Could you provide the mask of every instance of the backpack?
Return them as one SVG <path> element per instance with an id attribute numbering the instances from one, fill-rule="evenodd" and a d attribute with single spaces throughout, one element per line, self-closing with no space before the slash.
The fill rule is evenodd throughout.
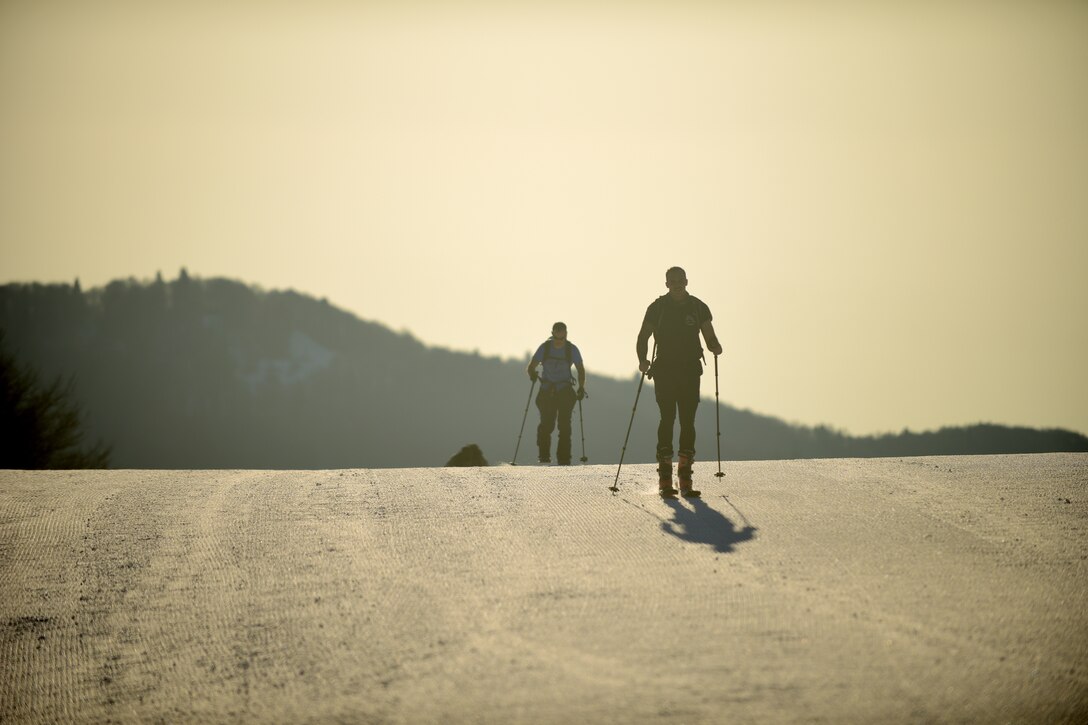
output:
<path id="1" fill-rule="evenodd" d="M 551 341 L 555 338 L 549 338 L 543 344 L 544 351 L 541 362 L 542 367 L 549 359 L 555 360 L 562 359 L 557 356 L 550 354 L 554 348 Z M 570 367 L 573 362 L 573 343 L 568 339 L 564 347 L 566 367 L 564 368 L 569 374 Z M 576 380 L 571 373 L 569 385 L 573 386 Z M 544 378 L 541 376 L 542 390 L 545 383 Z M 552 382 L 551 385 L 561 385 L 564 383 L 556 382 Z"/>
<path id="2" fill-rule="evenodd" d="M 706 361 L 700 339 L 701 325 L 700 300 L 689 294 L 684 304 L 680 308 L 674 307 L 667 294 L 658 298 L 655 303 L 660 309 L 657 324 L 654 329 L 655 347 L 656 353 L 668 360 L 699 359 Z M 687 316 L 694 318 L 694 325 L 682 324 Z"/>

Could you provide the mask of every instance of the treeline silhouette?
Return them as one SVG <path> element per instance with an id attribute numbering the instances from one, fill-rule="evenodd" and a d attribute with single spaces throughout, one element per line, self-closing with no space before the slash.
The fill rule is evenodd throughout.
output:
<path id="1" fill-rule="evenodd" d="M 0 326 L 17 358 L 48 376 L 74 376 L 73 397 L 86 413 L 86 433 L 112 444 L 111 464 L 122 468 L 313 468 L 441 466 L 466 444 L 477 444 L 492 463 L 510 460 L 529 389 L 524 360 L 506 360 L 426 346 L 411 336 L 359 318 L 320 300 L 290 291 L 265 291 L 229 279 L 194 279 L 183 270 L 175 281 L 120 280 L 86 292 L 78 285 L 9 284 L 0 287 Z M 986 425 L 855 438 L 826 427 L 809 428 L 721 405 L 722 451 L 724 460 L 1088 451 L 1088 437 L 1072 432 Z M 630 416 L 638 375 L 624 380 L 590 374 L 587 383 L 592 397 L 584 402 L 586 452 L 590 463 L 616 463 Z M 652 462 L 657 415 L 651 388 L 644 389 L 624 461 Z M 713 466 L 715 425 L 713 397 L 701 404 L 697 421 L 701 466 Z M 520 458 L 530 461 L 536 409 L 530 410 Z M 582 455 L 576 411 L 574 457 Z M 704 375 L 704 395 L 714 379 Z M 526 350 L 541 340 L 526 338 Z"/>

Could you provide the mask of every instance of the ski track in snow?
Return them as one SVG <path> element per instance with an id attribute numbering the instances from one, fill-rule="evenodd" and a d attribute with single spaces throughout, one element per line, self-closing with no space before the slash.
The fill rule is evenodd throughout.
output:
<path id="1" fill-rule="evenodd" d="M 625 465 L 618 494 L 612 496 L 613 466 L 449 468 L 324 471 L 164 471 L 0 472 L 0 722 L 210 721 L 237 722 L 829 722 L 1084 722 L 1088 709 L 1088 454 L 1051 455 L 725 463 L 721 481 L 706 462 L 695 468 L 704 499 L 664 501 L 657 496 L 654 465 Z"/>

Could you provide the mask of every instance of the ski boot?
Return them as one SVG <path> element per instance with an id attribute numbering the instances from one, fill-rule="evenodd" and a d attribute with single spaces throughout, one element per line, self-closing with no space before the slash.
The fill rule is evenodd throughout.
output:
<path id="1" fill-rule="evenodd" d="M 693 453 L 685 453 L 681 452 L 679 456 L 678 470 L 679 486 L 680 494 L 686 498 L 694 498 L 701 496 L 701 491 L 693 489 L 692 476 Z"/>
<path id="2" fill-rule="evenodd" d="M 662 459 L 658 461 L 659 484 L 659 494 L 663 497 L 674 497 L 678 491 L 673 487 L 672 470 L 672 463 L 671 458 L 667 460 Z"/>

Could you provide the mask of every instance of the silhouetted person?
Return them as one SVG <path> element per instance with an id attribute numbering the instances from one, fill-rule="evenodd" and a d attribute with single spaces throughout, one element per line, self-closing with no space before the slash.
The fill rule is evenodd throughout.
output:
<path id="1" fill-rule="evenodd" d="M 535 402 L 541 415 L 537 433 L 538 459 L 541 463 L 550 463 L 551 435 L 558 421 L 559 435 L 556 450 L 557 464 L 570 466 L 571 452 L 571 415 L 576 401 L 585 396 L 585 371 L 581 354 L 577 347 L 567 340 L 567 329 L 564 322 L 556 322 L 552 328 L 552 336 L 539 346 L 527 368 L 530 379 L 536 380 L 538 376 L 536 366 L 542 364 L 542 371 L 539 375 L 541 386 Z M 573 363 L 577 370 L 579 391 L 575 393 L 570 368 Z"/>
<path id="2" fill-rule="evenodd" d="M 701 331 L 711 352 L 718 356 L 723 352 L 711 324 L 712 315 L 707 305 L 687 292 L 686 272 L 677 266 L 666 271 L 666 286 L 669 291 L 648 306 L 636 344 L 640 371 L 655 379 L 655 394 L 660 413 L 656 454 L 659 473 L 659 488 L 662 494 L 675 494 L 672 484 L 673 428 L 678 413 L 680 421 L 678 475 L 681 495 L 699 495 L 692 487 L 692 468 L 695 452 L 695 418 L 700 392 L 700 377 L 702 373 L 703 351 L 699 337 Z M 656 358 L 651 362 L 647 357 L 648 341 L 652 334 L 655 339 Z"/>
<path id="3" fill-rule="evenodd" d="M 487 466 L 489 465 L 481 450 L 477 444 L 470 444 L 465 446 L 456 454 L 447 461 L 446 467 L 466 467 Z"/>

